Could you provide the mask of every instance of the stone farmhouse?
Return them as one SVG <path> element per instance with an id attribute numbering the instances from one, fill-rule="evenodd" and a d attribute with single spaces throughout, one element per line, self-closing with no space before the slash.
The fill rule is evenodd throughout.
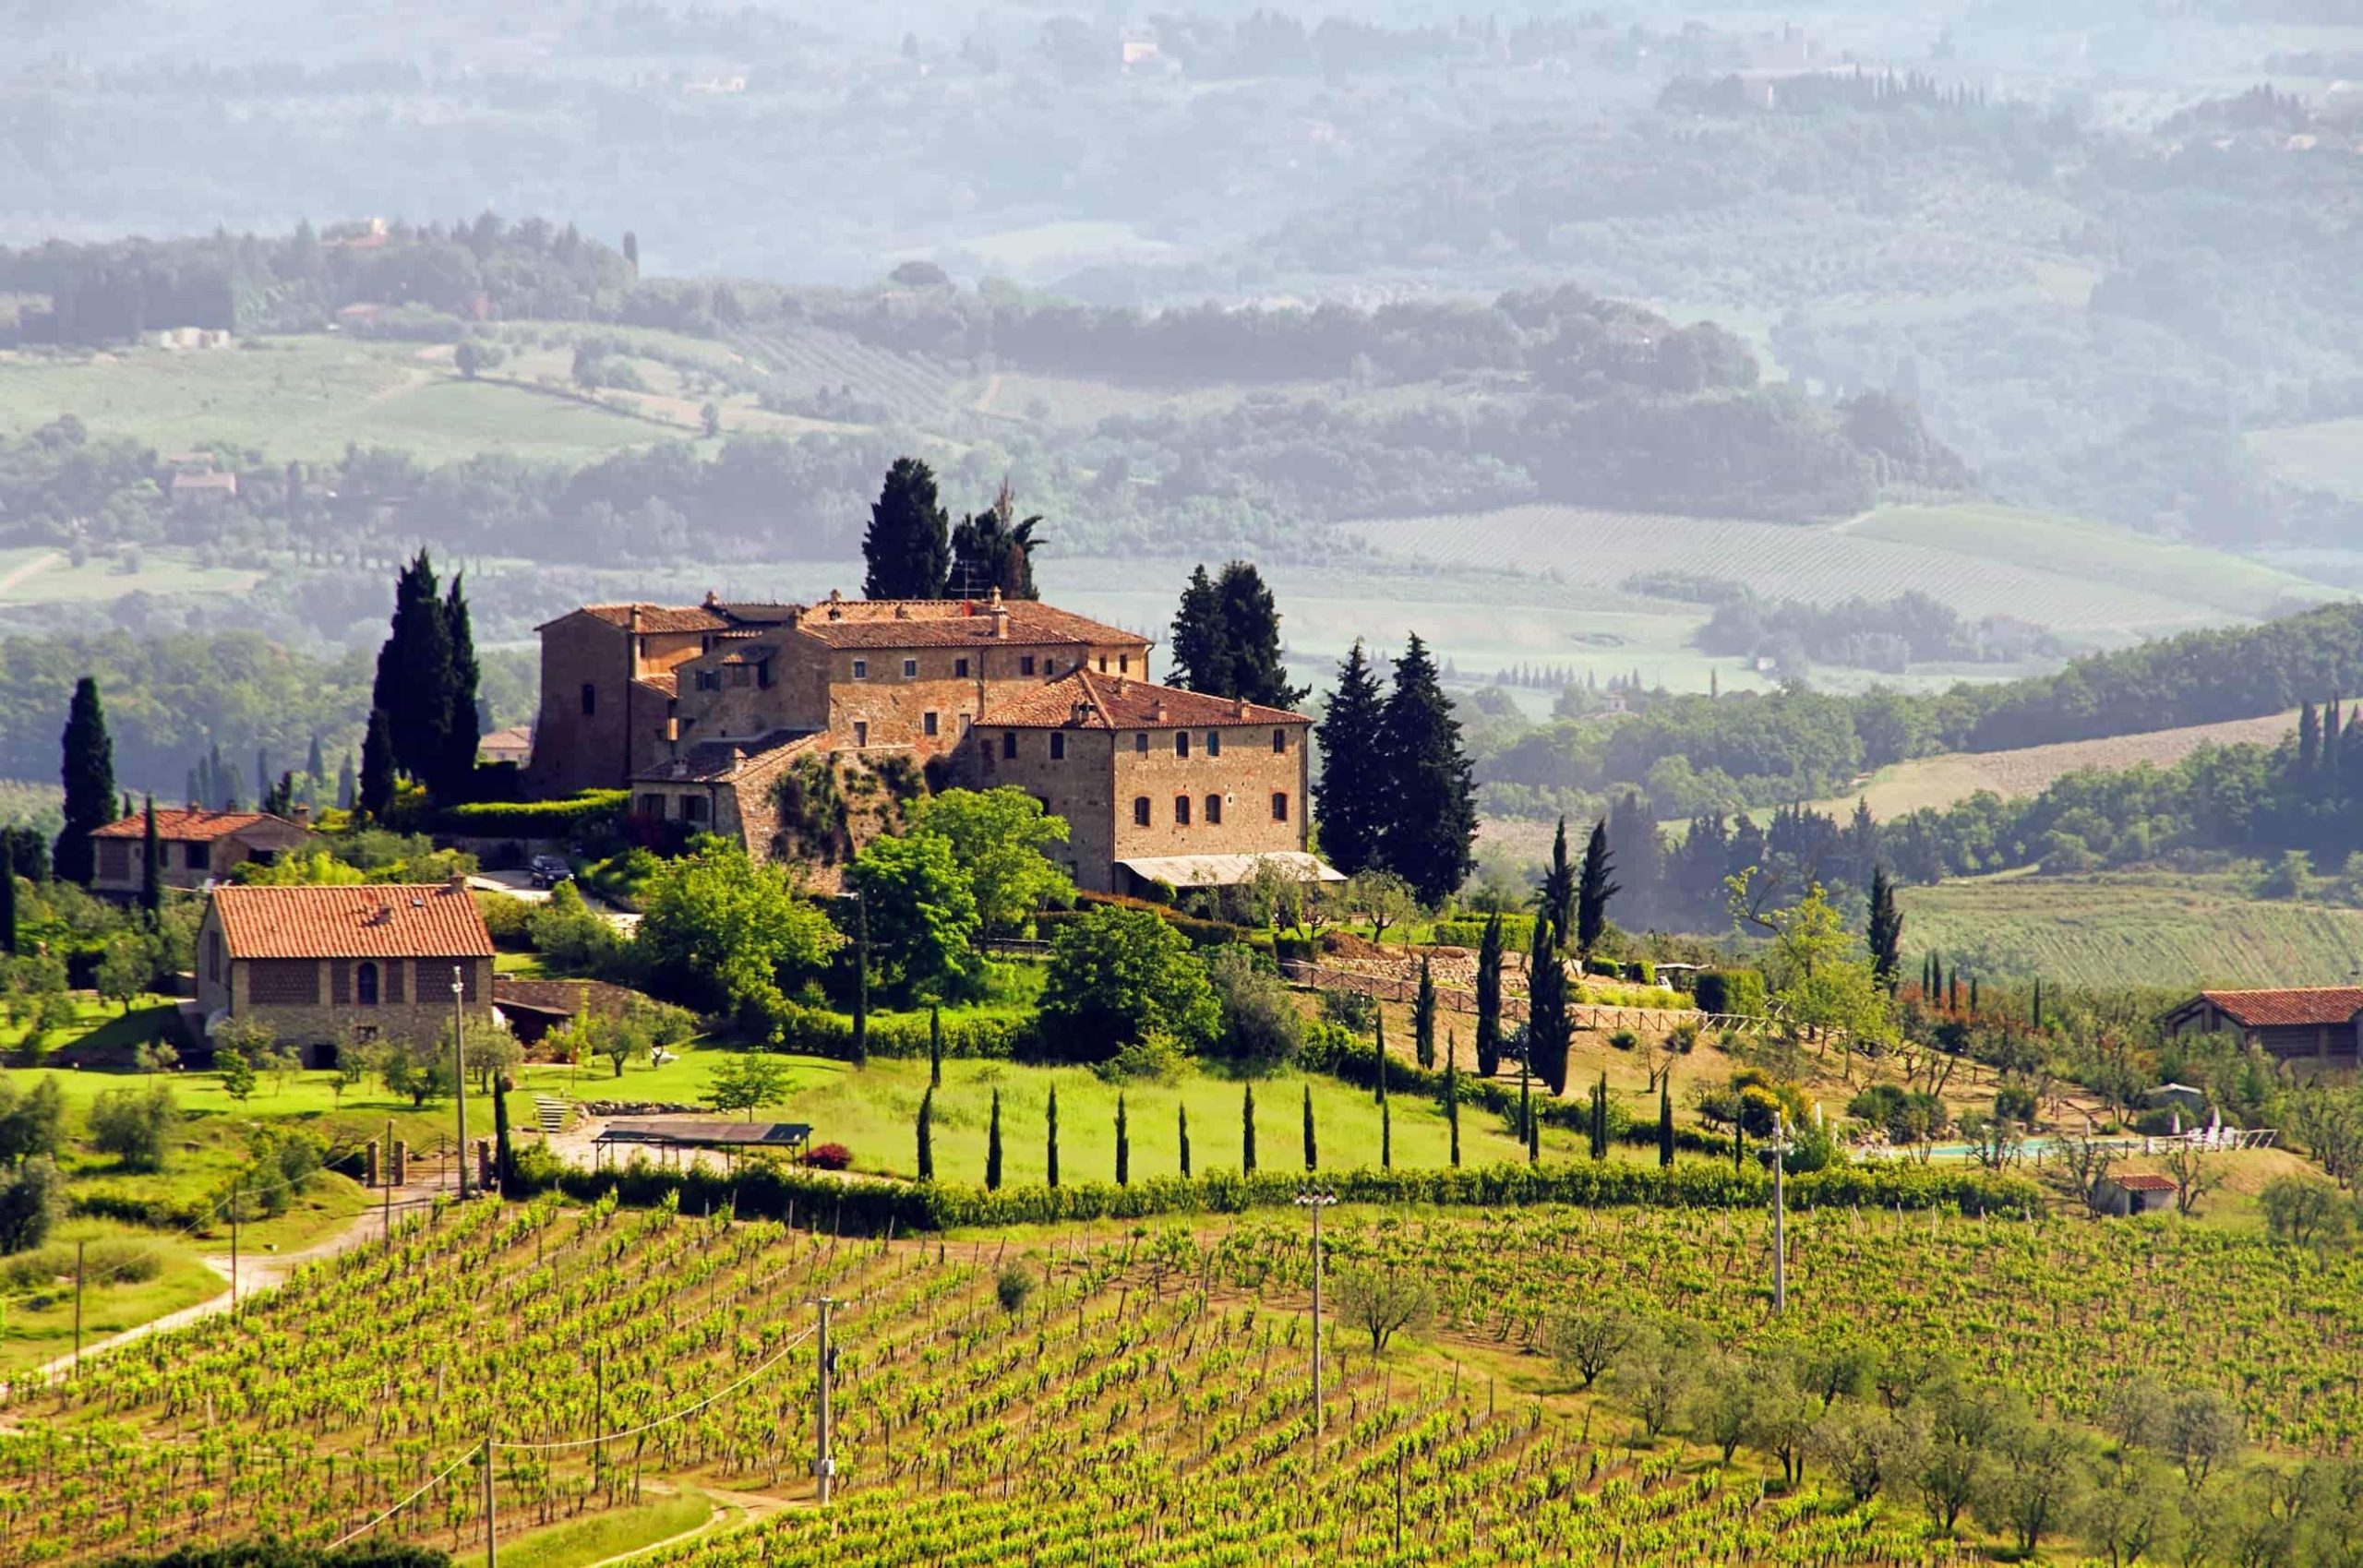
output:
<path id="1" fill-rule="evenodd" d="M 2319 1071 L 2355 1071 L 2358 1064 L 2358 1019 L 2363 1017 L 2363 987 L 2333 987 L 2272 989 L 2205 990 L 2165 1013 L 2161 1022 L 2165 1034 L 2178 1035 L 2236 1032 L 2245 1044 L 2259 1046 L 2275 1059 L 2299 1065 L 2310 1063 Z"/>
<path id="2" fill-rule="evenodd" d="M 473 897 L 461 878 L 444 884 L 342 886 L 221 886 L 214 890 L 198 933 L 194 1035 L 208 1038 L 229 1019 L 253 1020 L 269 1027 L 282 1044 L 298 1047 L 307 1066 L 333 1066 L 342 1042 L 433 1040 L 454 1017 L 454 971 L 462 987 L 457 1003 L 466 1029 L 493 1027 L 493 943 Z"/>
<path id="3" fill-rule="evenodd" d="M 899 758 L 940 785 L 1022 785 L 1071 823 L 1070 872 L 1086 890 L 1120 891 L 1149 881 L 1231 882 L 1252 874 L 1254 856 L 1284 854 L 1317 875 L 1306 849 L 1307 718 L 1153 685 L 1148 639 L 1038 602 L 1004 600 L 997 592 L 984 600 L 866 601 L 832 597 L 810 606 L 707 602 L 689 608 L 640 604 L 586 606 L 543 626 L 542 702 L 528 784 L 539 795 L 625 786 L 641 820 L 738 838 L 758 857 L 790 853 L 782 800 L 798 769 L 889 766 Z M 1176 861 L 1146 870 L 1121 861 Z"/>
<path id="4" fill-rule="evenodd" d="M 268 862 L 279 854 L 300 847 L 307 837 L 305 825 L 265 813 L 191 809 L 157 809 L 161 882 L 167 887 L 193 891 L 227 877 L 234 866 L 252 859 Z M 145 812 L 128 816 L 93 831 L 94 866 L 92 892 L 121 900 L 138 896 L 144 880 Z"/>

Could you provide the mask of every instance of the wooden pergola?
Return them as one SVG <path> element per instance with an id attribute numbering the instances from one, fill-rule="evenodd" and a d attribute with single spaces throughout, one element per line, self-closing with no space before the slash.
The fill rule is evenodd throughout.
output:
<path id="1" fill-rule="evenodd" d="M 726 1167 L 739 1152 L 757 1150 L 785 1153 L 792 1157 L 809 1148 L 812 1130 L 810 1124 L 726 1119 L 718 1118 L 637 1118 L 613 1121 L 594 1138 L 594 1167 L 598 1168 L 601 1155 L 624 1148 L 654 1149 L 661 1164 L 668 1155 L 678 1167 L 682 1151 L 717 1150 L 724 1154 Z"/>

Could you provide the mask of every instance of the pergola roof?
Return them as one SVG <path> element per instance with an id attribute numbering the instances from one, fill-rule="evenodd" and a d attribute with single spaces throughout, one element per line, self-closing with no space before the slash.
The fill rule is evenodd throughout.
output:
<path id="1" fill-rule="evenodd" d="M 812 1128 L 808 1124 L 706 1119 L 662 1118 L 613 1122 L 595 1136 L 594 1143 L 606 1144 L 634 1144 L 678 1148 L 794 1148 L 809 1143 Z"/>

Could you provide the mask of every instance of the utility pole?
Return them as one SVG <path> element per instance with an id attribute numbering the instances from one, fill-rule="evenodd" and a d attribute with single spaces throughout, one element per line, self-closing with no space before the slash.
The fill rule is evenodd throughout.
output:
<path id="1" fill-rule="evenodd" d="M 1776 1317 L 1784 1313 L 1786 1296 L 1785 1275 L 1785 1221 L 1784 1157 L 1787 1146 L 1784 1131 L 1777 1119 L 1775 1137 L 1772 1146 L 1774 1173 L 1773 1192 L 1773 1311 Z"/>
<path id="2" fill-rule="evenodd" d="M 486 1568 L 497 1568 L 495 1487 L 494 1465 L 496 1454 L 497 1415 L 493 1424 L 488 1425 L 484 1449 L 485 1454 L 483 1490 L 485 1534 Z"/>
<path id="3" fill-rule="evenodd" d="M 1293 1202 L 1311 1210 L 1313 1263 L 1312 1382 L 1316 1443 L 1324 1433 L 1325 1415 L 1322 1393 L 1322 1334 L 1323 1251 L 1321 1243 L 1321 1216 L 1323 1210 L 1337 1202 L 1333 1191 L 1309 1187 L 1298 1194 Z"/>
<path id="4" fill-rule="evenodd" d="M 818 1298 L 819 1323 L 817 1454 L 814 1468 L 818 1485 L 818 1502 L 824 1506 L 830 1500 L 834 1466 L 831 1451 L 831 1394 L 835 1356 L 830 1341 L 830 1315 L 834 1299 L 825 1295 Z"/>
<path id="5" fill-rule="evenodd" d="M 465 1066 L 463 1041 L 463 978 L 461 965 L 453 964 L 450 984 L 454 1012 L 454 1036 L 458 1153 L 458 1197 L 463 1204 L 468 1197 Z"/>
<path id="6" fill-rule="evenodd" d="M 233 1191 L 229 1204 L 232 1233 L 231 1263 L 231 1294 L 234 1311 L 238 1297 L 239 1256 L 239 1214 L 242 1179 L 234 1178 Z"/>

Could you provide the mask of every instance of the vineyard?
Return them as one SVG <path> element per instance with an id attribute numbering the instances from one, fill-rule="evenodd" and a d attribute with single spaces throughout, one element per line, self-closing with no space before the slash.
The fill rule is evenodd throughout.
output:
<path id="1" fill-rule="evenodd" d="M 0 1562 L 69 1561 L 261 1533 L 323 1542 L 370 1531 L 458 1550 L 482 1538 L 487 1438 L 495 1515 L 509 1537 L 644 1502 L 650 1483 L 700 1483 L 794 1504 L 750 1529 L 681 1546 L 678 1564 L 1087 1562 L 1707 1561 L 1828 1563 L 1951 1562 L 1907 1503 L 1816 1485 L 1776 1498 L 1755 1470 L 1666 1434 L 1638 1444 L 1616 1391 L 1578 1400 L 1533 1351 L 1565 1310 L 1611 1302 L 1741 1352 L 1851 1343 L 1874 1357 L 1946 1356 L 1970 1379 L 2015 1386 L 2046 1417 L 2088 1419 L 2129 1362 L 2217 1388 L 2237 1405 L 2251 1438 L 2292 1452 L 2344 1454 L 2363 1419 L 2363 1261 L 2318 1262 L 2205 1231 L 1822 1210 L 1792 1219 L 1791 1317 L 1769 1320 L 1762 1216 L 1692 1211 L 1541 1209 L 1452 1217 L 1338 1209 L 1325 1240 L 1331 1278 L 1411 1269 L 1435 1291 L 1426 1339 L 1373 1354 L 1370 1336 L 1333 1319 L 1315 1434 L 1309 1356 L 1310 1249 L 1294 1217 L 1241 1219 L 1224 1227 L 1069 1231 L 1051 1240 L 852 1241 L 755 1222 L 545 1203 L 444 1210 L 376 1248 L 314 1267 L 235 1313 L 121 1348 L 55 1389 L 18 1391 L 0 1445 Z M 817 1359 L 812 1299 L 834 1298 L 836 1499 L 810 1509 Z"/>
<path id="2" fill-rule="evenodd" d="M 1878 600 L 1914 591 L 1935 597 L 1968 618 L 2008 614 L 2069 635 L 2120 640 L 2253 614 L 2255 569 L 2235 562 L 2236 592 L 2190 596 L 2143 584 L 2116 559 L 2145 543 L 2102 530 L 2078 530 L 2109 542 L 2114 554 L 2067 551 L 2030 564 L 2009 548 L 1981 548 L 1982 533 L 1923 526 L 1911 508 L 1872 514 L 1865 525 L 1808 526 L 1530 505 L 1489 513 L 1380 520 L 1352 526 L 1382 552 L 1446 566 L 1558 573 L 1566 581 L 1611 589 L 1641 573 L 1677 569 L 1738 580 L 1761 596 L 1829 603 L 1855 595 Z"/>
<path id="3" fill-rule="evenodd" d="M 857 401 L 882 405 L 899 418 L 920 419 L 945 414 L 952 405 L 955 377 L 947 367 L 825 329 L 774 329 L 734 334 L 731 343 L 749 358 L 778 377 L 787 390 L 805 396 L 821 389 L 847 392 Z"/>

